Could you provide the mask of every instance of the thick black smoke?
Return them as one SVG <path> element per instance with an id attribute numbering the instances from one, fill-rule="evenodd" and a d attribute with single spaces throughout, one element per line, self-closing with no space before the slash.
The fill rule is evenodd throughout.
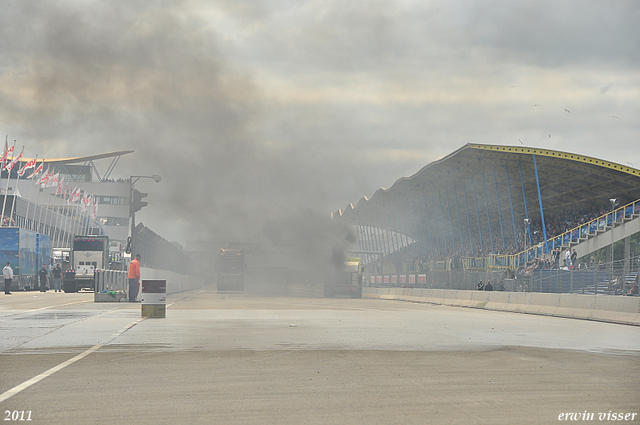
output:
<path id="1" fill-rule="evenodd" d="M 347 251 L 352 244 L 356 242 L 357 235 L 354 228 L 344 221 L 333 220 L 328 216 L 321 215 L 311 210 L 306 210 L 297 215 L 281 217 L 267 221 L 264 226 L 264 232 L 270 242 L 275 246 L 286 247 L 294 252 L 306 269 L 323 280 L 331 279 L 343 269 L 344 263 L 347 259 Z"/>

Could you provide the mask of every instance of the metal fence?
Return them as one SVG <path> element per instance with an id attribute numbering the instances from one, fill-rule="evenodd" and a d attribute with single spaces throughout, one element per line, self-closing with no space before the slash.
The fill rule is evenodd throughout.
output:
<path id="1" fill-rule="evenodd" d="M 519 271 L 507 270 L 471 270 L 462 268 L 449 270 L 430 270 L 418 272 L 383 274 L 365 274 L 364 279 L 365 286 L 376 287 L 406 287 L 439 289 L 476 290 L 480 281 L 485 285 L 490 281 L 495 290 L 550 293 L 571 293 L 625 295 L 635 286 L 635 295 L 638 291 L 638 274 L 640 270 L 640 258 L 637 257 L 628 261 L 619 261 L 601 264 L 591 268 L 578 270 L 564 270 L 560 269 L 548 270 L 523 270 Z"/>
<path id="2" fill-rule="evenodd" d="M 95 283 L 95 292 L 100 293 L 104 291 L 128 291 L 128 274 L 126 271 L 108 270 L 96 270 L 94 275 Z"/>

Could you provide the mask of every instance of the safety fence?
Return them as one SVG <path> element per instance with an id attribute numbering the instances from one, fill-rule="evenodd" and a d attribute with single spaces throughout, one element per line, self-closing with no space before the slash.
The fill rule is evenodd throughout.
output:
<path id="1" fill-rule="evenodd" d="M 606 227 L 640 216 L 640 200 L 637 200 L 602 216 L 561 234 L 553 238 L 547 240 L 546 247 L 544 242 L 539 243 L 526 250 L 514 255 L 490 255 L 489 257 L 473 258 L 466 258 L 462 259 L 463 267 L 468 270 L 489 269 L 515 269 L 525 266 L 528 262 L 545 254 L 556 248 L 567 247 L 572 243 L 577 243 L 608 229 Z"/>
<path id="2" fill-rule="evenodd" d="M 364 274 L 364 285 L 370 287 L 392 287 L 469 290 L 476 290 L 481 280 L 484 285 L 491 281 L 494 291 L 598 294 L 619 295 L 638 294 L 638 271 L 640 267 L 640 258 L 635 258 L 628 261 L 619 261 L 604 264 L 588 269 L 576 270 L 564 270 L 560 269 L 548 270 L 529 269 L 518 272 L 498 269 L 456 269 L 445 271 L 432 270 L 423 272 L 407 273 L 375 274 Z"/>
<path id="3" fill-rule="evenodd" d="M 96 270 L 94 275 L 95 283 L 94 289 L 96 293 L 119 291 L 127 291 L 128 287 L 128 274 L 126 271 L 110 270 Z"/>

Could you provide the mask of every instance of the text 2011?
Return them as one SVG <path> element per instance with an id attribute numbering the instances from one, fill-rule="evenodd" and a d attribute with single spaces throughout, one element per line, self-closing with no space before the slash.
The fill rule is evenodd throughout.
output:
<path id="1" fill-rule="evenodd" d="M 23 411 L 15 410 L 13 411 L 7 410 L 3 413 L 5 414 L 4 421 L 31 421 L 31 411 Z"/>

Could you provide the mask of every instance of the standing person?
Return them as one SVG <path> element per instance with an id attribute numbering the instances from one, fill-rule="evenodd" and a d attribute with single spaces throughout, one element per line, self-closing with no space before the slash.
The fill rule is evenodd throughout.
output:
<path id="1" fill-rule="evenodd" d="M 573 249 L 573 251 L 570 257 L 572 267 L 576 267 L 575 266 L 577 262 L 577 253 L 575 249 Z"/>
<path id="2" fill-rule="evenodd" d="M 129 302 L 135 302 L 138 294 L 138 289 L 140 277 L 140 265 L 139 261 L 141 258 L 141 254 L 136 254 L 134 260 L 130 262 L 128 274 L 129 282 Z"/>
<path id="3" fill-rule="evenodd" d="M 565 252 L 565 264 L 568 270 L 571 266 L 571 253 L 570 248 L 567 248 Z"/>
<path id="4" fill-rule="evenodd" d="M 555 269 L 559 269 L 559 264 L 560 254 L 559 247 L 556 247 L 552 254 L 553 258 L 554 266 Z"/>
<path id="5" fill-rule="evenodd" d="M 52 271 L 53 280 L 54 284 L 55 292 L 61 292 L 61 288 L 62 270 L 60 266 L 61 265 L 57 263 Z"/>
<path id="6" fill-rule="evenodd" d="M 11 294 L 10 290 L 12 282 L 13 276 L 13 271 L 11 267 L 11 263 L 7 262 L 5 267 L 3 269 L 3 274 L 5 282 L 5 295 L 9 295 Z"/>
<path id="7" fill-rule="evenodd" d="M 48 278 L 48 272 L 46 268 L 46 265 L 42 265 L 42 267 L 38 273 L 40 285 L 40 292 L 46 292 L 47 290 Z"/>
<path id="8" fill-rule="evenodd" d="M 492 286 L 491 281 L 488 281 L 486 285 L 484 290 L 487 291 L 493 291 L 493 284 Z"/>

